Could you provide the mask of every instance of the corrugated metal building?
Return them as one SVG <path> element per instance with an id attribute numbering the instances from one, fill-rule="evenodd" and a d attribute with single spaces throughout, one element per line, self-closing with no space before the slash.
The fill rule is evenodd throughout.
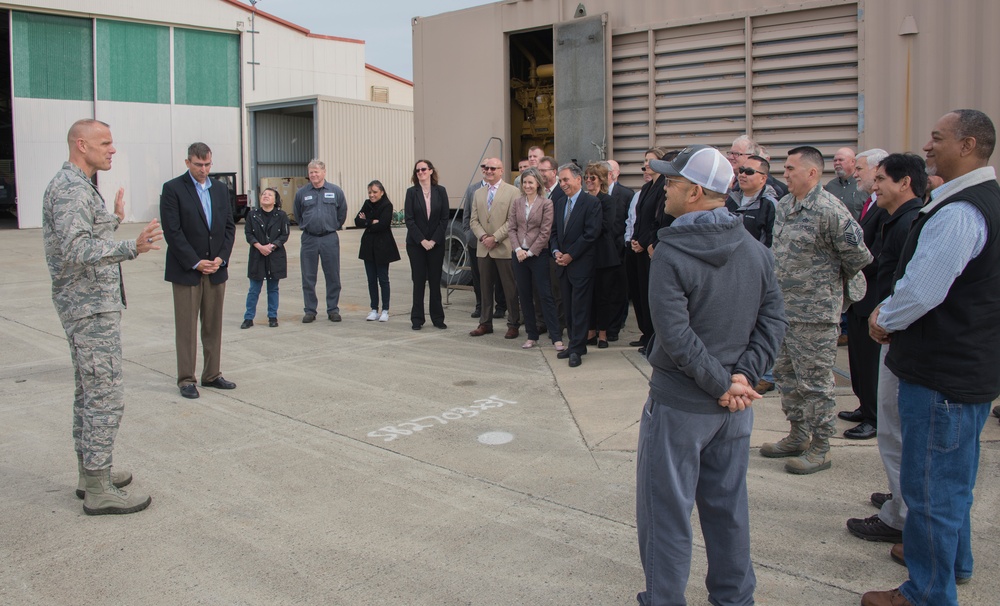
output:
<path id="1" fill-rule="evenodd" d="M 180 0 L 172 3 L 95 0 L 82 3 L 65 0 L 0 1 L 0 23 L 10 25 L 0 50 L 0 65 L 9 66 L 11 87 L 0 99 L 0 111 L 12 126 L 5 137 L 0 129 L 0 177 L 9 166 L 18 191 L 18 217 L 20 227 L 40 226 L 42 192 L 66 157 L 66 131 L 75 120 L 90 116 L 111 124 L 117 148 L 112 170 L 98 175 L 98 187 L 109 201 L 120 186 L 126 188 L 126 220 L 145 221 L 157 216 L 161 183 L 183 172 L 187 145 L 204 140 L 213 150 L 214 172 L 236 172 L 243 191 L 256 198 L 257 173 L 305 176 L 305 162 L 326 152 L 322 138 L 333 135 L 344 145 L 367 145 L 342 131 L 327 129 L 322 132 L 304 116 L 250 122 L 247 105 L 301 97 L 338 99 L 351 107 L 369 98 L 363 41 L 319 35 L 233 0 Z M 257 156 L 250 139 L 284 141 L 291 147 L 290 163 L 277 164 L 283 157 Z M 397 124 L 399 110 L 380 104 L 368 114 L 379 114 L 386 124 Z M 394 145 L 411 151 L 412 138 L 401 128 Z M 364 189 L 354 190 L 343 184 L 350 197 L 364 196 Z M 381 119 L 367 115 L 368 123 Z M 251 131 L 261 127 L 261 137 Z"/>
<path id="2" fill-rule="evenodd" d="M 833 0 L 790 2 L 786 0 L 705 0 L 698 2 L 665 2 L 652 0 L 511 0 L 413 20 L 416 156 L 433 159 L 456 204 L 487 138 L 497 136 L 504 142 L 504 162 L 515 166 L 531 144 L 539 144 L 562 161 L 613 158 L 623 164 L 623 183 L 639 185 L 642 153 L 654 144 L 677 148 L 696 142 L 727 148 L 736 136 L 746 133 L 768 148 L 776 165 L 795 144 L 814 144 L 830 157 L 839 146 L 919 152 L 939 115 L 959 107 L 979 108 L 1000 122 L 1000 80 L 989 77 L 991 61 L 1000 54 L 1000 39 L 993 30 L 1000 21 L 1000 4 L 991 0 Z M 559 91 L 577 91 L 568 98 Z"/>

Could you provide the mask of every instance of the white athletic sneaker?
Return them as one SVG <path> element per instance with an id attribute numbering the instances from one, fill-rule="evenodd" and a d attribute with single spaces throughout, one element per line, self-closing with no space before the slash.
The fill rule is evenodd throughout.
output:
<path id="1" fill-rule="evenodd" d="M 379 318 L 379 314 L 377 310 L 373 309 L 372 309 L 365 319 L 368 321 L 374 321 L 378 319 Z"/>
<path id="2" fill-rule="evenodd" d="M 380 315 L 378 319 L 378 321 L 383 322 L 387 322 L 389 319 L 389 315 L 387 310 L 383 310 Z"/>

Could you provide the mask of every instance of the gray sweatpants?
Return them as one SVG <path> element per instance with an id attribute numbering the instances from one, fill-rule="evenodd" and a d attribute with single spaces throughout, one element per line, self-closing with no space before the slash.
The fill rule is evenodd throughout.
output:
<path id="1" fill-rule="evenodd" d="M 750 557 L 750 534 L 746 476 L 753 419 L 752 408 L 737 413 L 695 414 L 674 409 L 650 399 L 646 402 L 641 420 L 637 458 L 637 525 L 640 555 L 646 579 L 646 588 L 636 597 L 643 606 L 683 606 L 690 569 L 692 546 L 691 514 L 693 505 L 697 503 L 708 561 L 707 587 L 711 604 L 718 606 L 746 606 L 752 604 L 756 581 Z"/>

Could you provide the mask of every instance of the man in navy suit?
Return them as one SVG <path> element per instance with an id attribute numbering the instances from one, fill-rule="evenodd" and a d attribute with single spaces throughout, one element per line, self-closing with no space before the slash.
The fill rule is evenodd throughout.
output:
<path id="1" fill-rule="evenodd" d="M 602 229 L 603 212 L 600 201 L 596 197 L 581 191 L 583 171 L 578 165 L 570 163 L 559 167 L 558 175 L 559 185 L 565 195 L 558 198 L 554 197 L 554 217 L 550 245 L 560 281 L 566 319 L 569 344 L 567 349 L 558 353 L 557 357 L 563 359 L 568 358 L 569 367 L 578 367 L 582 362 L 581 356 L 587 353 L 586 343 L 590 317 L 596 256 L 594 244 Z"/>
<path id="2" fill-rule="evenodd" d="M 165 280 L 172 283 L 175 318 L 175 336 L 177 355 L 177 384 L 183 397 L 199 398 L 195 377 L 199 316 L 201 320 L 201 334 L 204 359 L 201 386 L 233 390 L 237 385 L 223 378 L 220 370 L 222 322 L 225 288 L 229 258 L 234 244 L 235 226 L 225 185 L 208 177 L 212 164 L 212 152 L 205 143 L 191 143 L 185 163 L 189 171 L 163 185 L 160 203 L 161 222 L 167 246 Z"/>

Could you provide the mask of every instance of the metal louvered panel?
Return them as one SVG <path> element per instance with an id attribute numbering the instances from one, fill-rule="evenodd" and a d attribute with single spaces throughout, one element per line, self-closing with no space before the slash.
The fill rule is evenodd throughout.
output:
<path id="1" fill-rule="evenodd" d="M 745 133 L 767 148 L 777 174 L 788 149 L 803 144 L 814 145 L 830 158 L 838 147 L 858 145 L 858 5 L 846 4 L 820 9 L 791 11 L 620 34 L 612 38 L 613 157 L 623 164 L 623 182 L 631 186 L 641 184 L 642 151 L 653 145 L 676 149 L 695 143 L 711 144 L 725 151 L 736 137 Z"/>
<path id="2" fill-rule="evenodd" d="M 655 120 L 656 144 L 676 149 L 696 142 L 723 147 L 746 130 L 746 67 L 745 20 L 720 21 L 684 27 L 662 29 L 654 32 L 656 80 Z"/>
<path id="3" fill-rule="evenodd" d="M 650 90 L 649 35 L 648 31 L 615 36 L 612 40 L 611 58 L 611 119 L 615 153 L 613 158 L 619 162 L 625 175 L 641 175 L 639 170 L 645 150 L 649 148 L 652 137 L 650 121 Z"/>
<path id="4" fill-rule="evenodd" d="M 771 151 L 773 166 L 780 166 L 789 148 L 804 144 L 816 146 L 826 157 L 832 157 L 837 149 L 844 146 L 856 147 L 858 138 L 858 18 L 856 5 L 845 5 L 821 9 L 762 16 L 752 19 L 752 137 Z"/>

